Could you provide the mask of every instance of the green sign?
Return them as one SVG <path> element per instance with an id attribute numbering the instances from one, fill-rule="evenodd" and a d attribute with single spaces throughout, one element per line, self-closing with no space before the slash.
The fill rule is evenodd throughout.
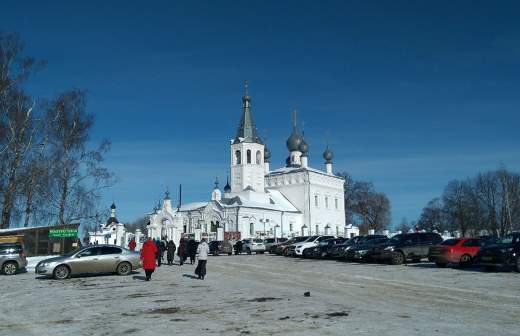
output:
<path id="1" fill-rule="evenodd" d="M 50 229 L 49 232 L 49 238 L 60 238 L 73 237 L 77 237 L 78 232 L 77 228 L 64 228 L 62 229 Z"/>

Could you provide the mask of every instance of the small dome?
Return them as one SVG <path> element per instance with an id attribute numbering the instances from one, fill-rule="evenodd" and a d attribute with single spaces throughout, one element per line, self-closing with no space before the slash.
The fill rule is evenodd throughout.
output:
<path id="1" fill-rule="evenodd" d="M 331 162 L 334 157 L 334 155 L 332 151 L 327 147 L 328 148 L 324 151 L 323 156 L 323 157 L 327 162 L 327 163 Z"/>
<path id="2" fill-rule="evenodd" d="M 308 153 L 309 149 L 309 145 L 306 143 L 304 139 L 302 139 L 302 142 L 299 147 L 299 151 L 303 153 L 304 154 Z"/>
<path id="3" fill-rule="evenodd" d="M 303 138 L 296 128 L 287 140 L 287 147 L 290 152 L 297 151 L 299 151 L 299 148 L 303 141 Z"/>
<path id="4" fill-rule="evenodd" d="M 113 210 L 116 209 L 116 206 L 114 202 L 113 202 L 111 206 L 112 211 Z"/>
<path id="5" fill-rule="evenodd" d="M 267 162 L 268 162 L 271 157 L 271 151 L 266 147 L 264 150 L 264 161 Z"/>

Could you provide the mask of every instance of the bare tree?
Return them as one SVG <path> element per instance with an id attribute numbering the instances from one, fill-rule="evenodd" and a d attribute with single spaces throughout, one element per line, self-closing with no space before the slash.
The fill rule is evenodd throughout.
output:
<path id="1" fill-rule="evenodd" d="M 447 226 L 446 217 L 444 211 L 444 206 L 439 198 L 434 198 L 423 208 L 422 213 L 418 222 L 419 227 L 428 231 L 435 231 L 442 232 L 446 230 Z"/>
<path id="2" fill-rule="evenodd" d="M 23 45 L 17 34 L 0 32 L 0 159 L 1 163 L 0 168 L 0 191 L 2 212 L 0 222 L 0 228 L 6 228 L 10 227 L 10 222 L 19 189 L 18 185 L 20 170 L 32 149 L 35 136 L 38 130 L 34 111 L 35 103 L 24 91 L 20 84 L 39 68 L 43 63 L 22 55 Z"/>
<path id="3" fill-rule="evenodd" d="M 86 113 L 85 92 L 78 90 L 73 90 L 61 94 L 49 104 L 47 118 L 49 130 L 49 137 L 50 155 L 52 164 L 51 169 L 53 179 L 51 183 L 53 197 L 50 206 L 53 215 L 56 219 L 57 223 L 62 224 L 94 218 L 97 208 L 97 204 L 100 197 L 100 191 L 113 185 L 115 181 L 113 175 L 103 166 L 104 156 L 110 148 L 110 142 L 106 140 L 102 141 L 98 148 L 92 149 L 87 148 L 90 131 L 94 121 L 93 115 Z"/>
<path id="4" fill-rule="evenodd" d="M 396 230 L 403 232 L 401 233 L 406 233 L 410 231 L 411 227 L 406 217 L 403 217 L 399 225 L 396 228 Z"/>

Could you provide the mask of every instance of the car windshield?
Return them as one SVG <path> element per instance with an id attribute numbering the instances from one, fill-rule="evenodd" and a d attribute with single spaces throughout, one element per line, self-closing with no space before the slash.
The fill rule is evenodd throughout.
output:
<path id="1" fill-rule="evenodd" d="M 307 236 L 302 236 L 304 237 L 299 237 L 295 238 L 295 241 L 293 242 L 297 243 L 299 242 L 306 241 L 309 237 Z"/>
<path id="2" fill-rule="evenodd" d="M 253 242 L 256 243 L 263 243 L 263 240 L 261 239 L 253 239 Z"/>
<path id="3" fill-rule="evenodd" d="M 265 239 L 265 243 L 272 243 L 276 240 L 273 238 L 267 238 L 269 239 Z"/>
<path id="4" fill-rule="evenodd" d="M 459 239 L 448 239 L 444 241 L 439 245 L 450 246 L 454 246 L 461 240 Z"/>
<path id="5" fill-rule="evenodd" d="M 388 242 L 390 244 L 397 244 L 405 240 L 406 235 L 395 235 L 397 236 L 393 236 Z"/>
<path id="6" fill-rule="evenodd" d="M 498 240 L 497 241 L 498 244 L 511 244 L 517 242 L 518 242 L 519 238 L 520 237 L 510 234 Z"/>
<path id="7" fill-rule="evenodd" d="M 306 242 L 311 242 L 317 239 L 319 236 L 312 236 L 308 237 L 305 241 Z"/>

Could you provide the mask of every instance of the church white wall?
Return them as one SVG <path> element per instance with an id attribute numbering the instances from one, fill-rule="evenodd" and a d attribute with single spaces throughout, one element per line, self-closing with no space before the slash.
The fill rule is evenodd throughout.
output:
<path id="1" fill-rule="evenodd" d="M 241 143 L 231 145 L 230 161 L 231 163 L 231 188 L 233 193 L 238 193 L 250 186 L 257 191 L 263 191 L 265 186 L 264 175 L 264 147 L 262 144 L 241 142 Z M 251 158 L 250 163 L 248 163 L 247 154 L 247 150 L 251 151 Z M 236 152 L 240 150 L 240 163 L 237 161 Z"/>
<path id="2" fill-rule="evenodd" d="M 321 234 L 344 235 L 345 220 L 343 193 L 343 186 L 344 180 L 333 177 L 311 172 L 309 175 L 310 185 L 310 225 L 309 229 L 312 234 Z"/>

